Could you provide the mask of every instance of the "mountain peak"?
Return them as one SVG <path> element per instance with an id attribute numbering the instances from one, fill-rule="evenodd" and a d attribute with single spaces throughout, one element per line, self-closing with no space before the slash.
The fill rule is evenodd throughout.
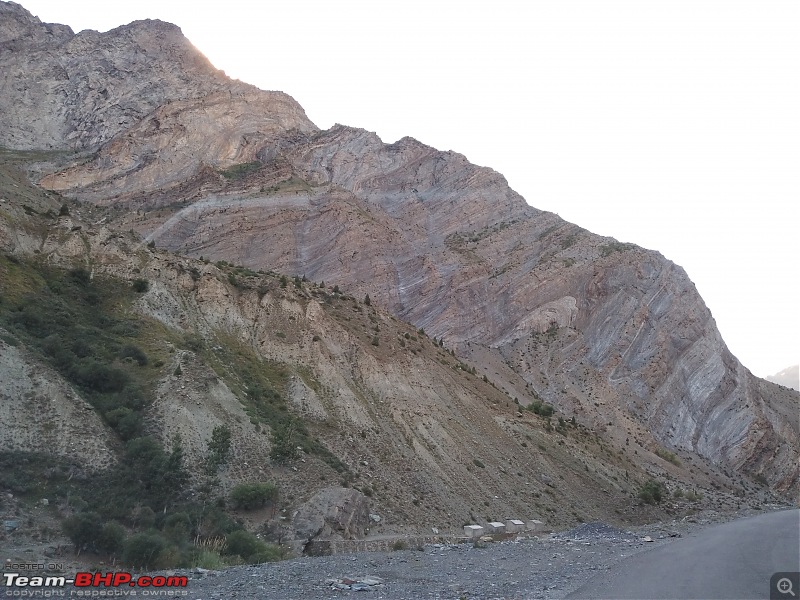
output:
<path id="1" fill-rule="evenodd" d="M 0 0 L 0 47 L 12 45 L 16 47 L 26 47 L 38 45 L 44 43 L 62 43 L 71 38 L 74 34 L 71 28 L 65 25 L 44 23 L 18 3 L 12 2 L 7 2 Z"/>

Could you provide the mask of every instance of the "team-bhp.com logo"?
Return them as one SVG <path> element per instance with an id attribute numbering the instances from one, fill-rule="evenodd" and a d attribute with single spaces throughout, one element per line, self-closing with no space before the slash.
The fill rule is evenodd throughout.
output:
<path id="1" fill-rule="evenodd" d="M 134 577 L 130 572 L 111 572 L 107 573 L 77 572 L 73 579 L 62 576 L 42 576 L 7 572 L 2 574 L 5 587 L 5 597 L 26 597 L 81 596 L 85 597 L 116 596 L 179 596 L 186 595 L 186 591 L 181 589 L 187 587 L 189 579 L 185 576 L 149 576 L 145 575 Z"/>

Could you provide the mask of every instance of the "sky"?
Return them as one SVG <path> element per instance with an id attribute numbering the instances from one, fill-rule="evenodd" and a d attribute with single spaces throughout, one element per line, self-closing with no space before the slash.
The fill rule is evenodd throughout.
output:
<path id="1" fill-rule="evenodd" d="M 657 250 L 686 270 L 707 303 L 729 348 L 754 374 L 765 377 L 798 362 L 800 331 L 798 268 L 798 208 L 800 188 L 800 1 L 782 1 L 528 0 L 480 2 L 425 0 L 383 1 L 326 0 L 193 2 L 142 0 L 122 3 L 92 0 L 23 0 L 22 5 L 46 22 L 66 23 L 73 28 L 104 31 L 137 19 L 157 18 L 177 24 L 197 48 L 231 77 L 292 95 L 321 129 L 340 123 L 375 131 L 386 144 L 408 135 L 439 149 L 461 152 L 472 162 L 501 172 L 530 205 L 553 212 L 591 231 Z"/>

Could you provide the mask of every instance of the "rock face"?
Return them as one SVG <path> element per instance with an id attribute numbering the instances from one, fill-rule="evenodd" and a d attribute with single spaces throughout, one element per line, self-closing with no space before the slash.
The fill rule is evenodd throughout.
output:
<path id="1" fill-rule="evenodd" d="M 657 253 L 598 236 L 527 205 L 498 172 L 470 164 L 461 154 L 438 151 L 407 137 L 387 146 L 375 134 L 341 125 L 319 132 L 291 98 L 230 81 L 210 66 L 173 25 L 142 21 L 102 34 L 86 31 L 76 36 L 63 27 L 41 24 L 17 5 L 0 3 L 3 16 L 0 95 L 0 143 L 15 148 L 69 148 L 94 151 L 93 155 L 44 175 L 42 186 L 123 210 L 115 225 L 141 232 L 158 245 L 179 253 L 334 282 L 359 299 L 368 293 L 373 302 L 448 344 L 523 405 L 541 398 L 619 446 L 652 433 L 655 445 L 694 452 L 722 466 L 766 478 L 776 490 L 797 494 L 800 447 L 799 396 L 753 377 L 728 351 L 709 311 L 684 271 Z"/>
<path id="2" fill-rule="evenodd" d="M 169 132 L 158 132 L 158 116 L 150 113 L 172 101 L 194 99 L 220 93 L 232 98 L 260 98 L 261 123 L 265 117 L 263 109 L 273 101 L 280 111 L 291 112 L 298 123 L 313 129 L 300 106 L 285 94 L 264 92 L 243 83 L 231 81 L 192 46 L 175 25 L 154 20 L 138 21 L 104 33 L 88 30 L 75 35 L 68 26 L 45 24 L 14 2 L 0 2 L 0 95 L 3 105 L 0 115 L 0 145 L 17 149 L 60 149 L 91 150 L 141 122 L 144 117 L 150 115 L 147 126 L 156 130 L 155 137 L 163 139 Z M 136 160 L 147 161 L 146 153 Z"/>
<path id="3" fill-rule="evenodd" d="M 13 451 L 20 452 L 46 448 L 57 455 L 70 459 L 91 469 L 107 468 L 114 463 L 114 436 L 91 406 L 66 382 L 50 369 L 33 361 L 17 348 L 0 339 L 0 373 L 4 382 L 0 386 L 0 416 L 4 425 L 0 430 L 0 451 Z M 0 335 L 9 335 L 0 328 Z"/>
<path id="4" fill-rule="evenodd" d="M 293 525 L 298 538 L 306 543 L 313 540 L 346 539 L 358 539 L 364 536 L 370 522 L 367 498 L 360 492 L 351 488 L 332 487 L 322 489 L 309 500 L 299 507 L 293 519 Z"/>

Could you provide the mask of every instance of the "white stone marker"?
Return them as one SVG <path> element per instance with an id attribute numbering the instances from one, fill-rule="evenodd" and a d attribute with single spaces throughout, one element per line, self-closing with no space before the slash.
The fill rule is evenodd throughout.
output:
<path id="1" fill-rule="evenodd" d="M 507 533 L 516 533 L 524 531 L 525 527 L 525 523 L 523 521 L 515 519 L 507 519 L 505 523 Z"/>
<path id="2" fill-rule="evenodd" d="M 477 525 L 466 525 L 463 527 L 465 536 L 471 539 L 475 539 L 479 538 L 483 535 L 484 531 L 484 527 Z"/>

